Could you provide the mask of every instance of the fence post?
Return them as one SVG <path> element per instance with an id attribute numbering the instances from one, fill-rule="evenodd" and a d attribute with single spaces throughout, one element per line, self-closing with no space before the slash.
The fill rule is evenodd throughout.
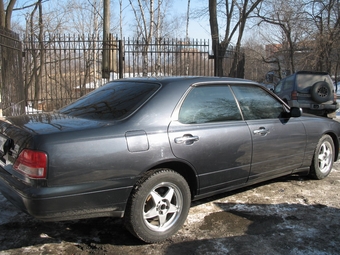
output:
<path id="1" fill-rule="evenodd" d="M 119 40 L 119 50 L 118 48 L 119 52 L 119 77 L 120 79 L 124 78 L 124 53 L 125 55 L 124 47 L 124 42 L 123 40 Z"/>

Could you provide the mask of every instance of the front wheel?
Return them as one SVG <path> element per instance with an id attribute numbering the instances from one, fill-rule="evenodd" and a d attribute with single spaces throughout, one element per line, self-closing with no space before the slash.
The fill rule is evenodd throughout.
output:
<path id="1" fill-rule="evenodd" d="M 328 135 L 323 135 L 319 141 L 315 150 L 312 162 L 311 167 L 310 175 L 314 178 L 320 180 L 328 176 L 332 169 L 333 164 L 334 160 L 334 144 L 332 138 Z"/>
<path id="2" fill-rule="evenodd" d="M 158 170 L 147 173 L 136 185 L 129 199 L 124 217 L 125 225 L 131 233 L 140 239 L 148 243 L 153 243 L 163 241 L 178 231 L 184 223 L 187 217 L 191 201 L 191 196 L 189 187 L 185 179 L 179 174 L 169 169 L 158 169 Z"/>

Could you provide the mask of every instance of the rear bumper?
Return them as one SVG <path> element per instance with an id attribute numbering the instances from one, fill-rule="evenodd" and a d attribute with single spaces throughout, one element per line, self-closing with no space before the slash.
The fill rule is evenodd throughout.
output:
<path id="1" fill-rule="evenodd" d="M 0 168 L 0 191 L 10 202 L 23 211 L 38 219 L 46 221 L 56 221 L 100 217 L 122 217 L 124 214 L 125 206 L 132 187 L 126 187 L 112 188 L 112 182 L 108 181 L 80 184 L 71 186 L 51 187 L 32 187 L 14 178 L 4 170 Z"/>
<path id="2" fill-rule="evenodd" d="M 339 104 L 338 103 L 326 104 L 308 103 L 306 103 L 300 102 L 296 100 L 293 100 L 289 102 L 289 105 L 292 107 L 296 107 L 305 109 L 316 110 L 316 111 L 321 110 L 328 110 L 335 111 L 339 108 Z"/>

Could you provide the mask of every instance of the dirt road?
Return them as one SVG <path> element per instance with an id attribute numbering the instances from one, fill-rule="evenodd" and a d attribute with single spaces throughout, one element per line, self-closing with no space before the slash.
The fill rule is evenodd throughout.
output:
<path id="1" fill-rule="evenodd" d="M 124 229 L 121 219 L 104 218 L 52 223 L 47 223 L 36 220 L 22 213 L 12 206 L 4 197 L 0 194 L 0 255 L 9 254 L 145 254 L 166 254 L 170 255 L 189 254 L 288 254 L 296 255 L 303 254 L 317 255 L 332 254 L 340 254 L 340 163 L 335 163 L 333 171 L 329 177 L 321 181 L 317 181 L 294 176 L 282 178 L 231 193 L 227 193 L 208 199 L 193 203 L 187 221 L 182 229 L 170 239 L 160 244 L 145 244 L 133 237 Z"/>

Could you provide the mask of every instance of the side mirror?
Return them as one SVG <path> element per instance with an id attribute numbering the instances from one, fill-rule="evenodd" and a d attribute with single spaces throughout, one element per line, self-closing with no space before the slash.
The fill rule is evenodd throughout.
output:
<path id="1" fill-rule="evenodd" d="M 302 109 L 297 107 L 294 107 L 290 108 L 290 116 L 293 117 L 300 117 L 302 114 Z"/>

